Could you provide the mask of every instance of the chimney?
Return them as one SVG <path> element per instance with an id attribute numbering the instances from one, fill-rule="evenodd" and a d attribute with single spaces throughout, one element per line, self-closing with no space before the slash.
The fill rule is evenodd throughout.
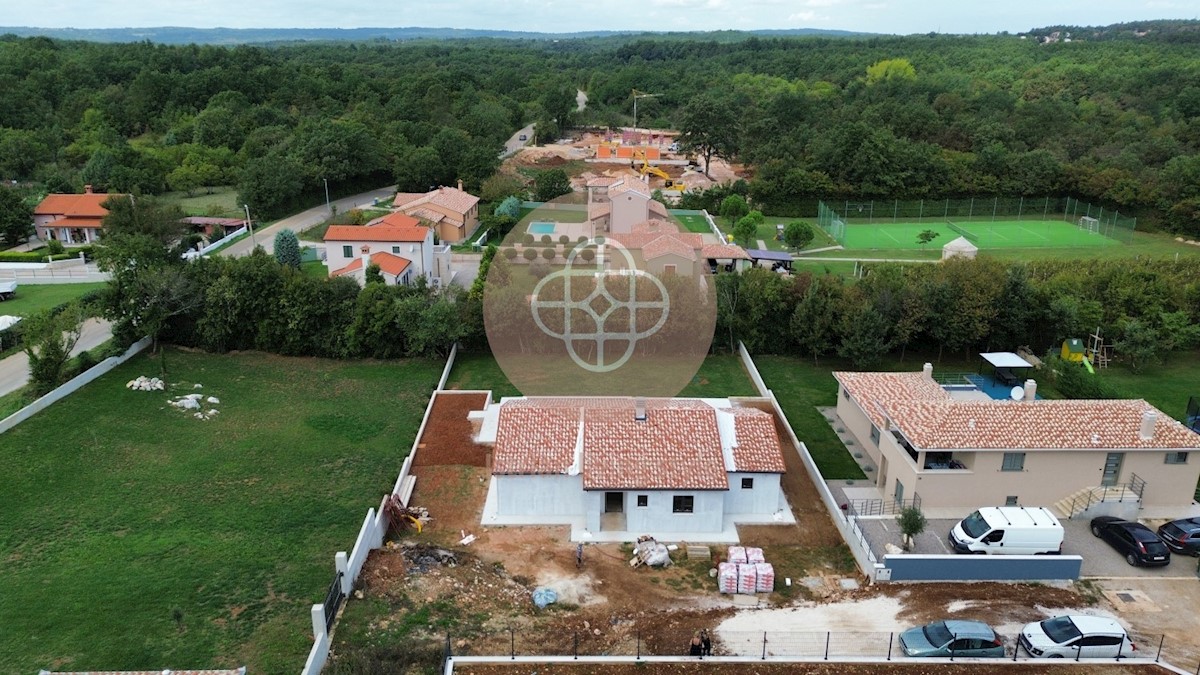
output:
<path id="1" fill-rule="evenodd" d="M 647 418 L 646 407 L 646 402 L 645 398 L 640 397 L 635 400 L 635 421 L 645 422 Z"/>
<path id="2" fill-rule="evenodd" d="M 1138 437 L 1142 440 L 1147 441 L 1153 438 L 1155 426 L 1157 419 L 1157 413 L 1150 411 L 1145 411 L 1142 415 L 1141 424 Z"/>
<path id="3" fill-rule="evenodd" d="M 927 362 L 923 366 L 923 373 L 926 378 L 932 379 L 933 368 L 932 364 Z"/>
<path id="4" fill-rule="evenodd" d="M 361 248 L 361 253 L 362 265 L 364 273 L 371 262 L 370 257 L 370 250 L 368 245 L 364 244 Z"/>
<path id="5" fill-rule="evenodd" d="M 463 182 L 461 178 L 457 180 L 457 189 L 460 191 L 464 190 L 463 189 Z"/>
<path id="6" fill-rule="evenodd" d="M 90 184 L 88 184 L 84 186 L 85 192 L 85 194 L 93 194 L 93 186 Z"/>
<path id="7" fill-rule="evenodd" d="M 1036 397 L 1037 382 L 1033 379 L 1027 379 L 1024 384 L 1024 392 L 1023 401 L 1034 401 Z"/>

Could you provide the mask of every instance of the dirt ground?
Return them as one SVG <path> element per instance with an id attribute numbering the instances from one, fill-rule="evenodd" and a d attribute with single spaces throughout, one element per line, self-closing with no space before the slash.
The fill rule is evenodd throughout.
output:
<path id="1" fill-rule="evenodd" d="M 1200 667 L 1200 606 L 1200 582 L 1195 579 L 1169 579 L 1128 578 L 1098 581 L 1094 584 L 1104 596 L 1118 618 L 1148 639 L 1148 648 L 1157 648 L 1157 641 L 1154 636 L 1163 636 L 1163 658 L 1178 667 L 1194 672 Z M 1180 556 L 1177 561 L 1195 565 L 1195 559 Z"/>
<path id="2" fill-rule="evenodd" d="M 457 664 L 453 672 L 457 675 L 607 675 L 711 675 L 715 673 L 735 673 L 741 675 L 891 675 L 898 672 L 902 675 L 1052 675 L 1166 675 L 1170 672 L 1154 665 L 1092 664 L 1077 666 L 1066 664 L 1023 664 L 1001 663 L 941 664 L 934 666 L 923 664 L 806 663 L 797 664 L 743 663 L 643 663 L 632 664 Z"/>
<path id="3" fill-rule="evenodd" d="M 597 148 L 604 139 L 603 135 L 588 132 L 574 135 L 571 144 L 549 144 L 527 147 L 506 161 L 503 169 L 512 172 L 522 168 L 565 168 L 572 179 L 573 187 L 583 189 L 587 174 L 602 175 L 617 177 L 640 177 L 639 171 L 625 163 L 607 162 L 583 163 L 597 155 Z M 747 168 L 739 164 L 731 164 L 721 158 L 713 158 L 707 177 L 702 170 L 687 170 L 684 166 L 651 162 L 676 180 L 682 180 L 687 189 L 704 189 L 716 184 L 731 182 L 748 176 Z M 686 154 L 669 152 L 668 147 L 674 138 L 674 132 L 654 132 L 665 134 L 660 146 L 664 160 L 683 160 L 689 158 Z M 663 179 L 651 176 L 650 187 L 656 189 L 663 187 Z"/>

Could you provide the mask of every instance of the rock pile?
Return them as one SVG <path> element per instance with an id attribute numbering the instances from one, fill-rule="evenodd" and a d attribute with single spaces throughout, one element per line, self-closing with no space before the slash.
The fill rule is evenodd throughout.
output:
<path id="1" fill-rule="evenodd" d="M 168 401 L 169 404 L 184 411 L 193 411 L 193 418 L 204 420 L 210 419 L 219 414 L 219 410 L 212 408 L 204 411 L 202 403 L 213 405 L 220 403 L 219 398 L 212 396 L 205 397 L 203 394 L 197 393 L 190 394 L 179 396 L 172 400 Z M 200 389 L 200 384 L 195 386 Z"/>
<path id="2" fill-rule="evenodd" d="M 147 378 L 146 376 L 140 376 L 126 384 L 127 389 L 142 391 L 161 391 L 165 389 L 165 383 L 160 379 L 156 377 Z"/>

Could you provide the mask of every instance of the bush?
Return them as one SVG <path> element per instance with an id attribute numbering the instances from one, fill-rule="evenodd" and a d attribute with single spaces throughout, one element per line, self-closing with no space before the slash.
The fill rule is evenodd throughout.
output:
<path id="1" fill-rule="evenodd" d="M 30 262 L 34 263 L 45 262 L 47 256 L 45 253 L 31 252 L 4 252 L 0 254 L 0 262 L 15 262 L 19 263 Z"/>
<path id="2" fill-rule="evenodd" d="M 1047 359 L 1046 363 L 1052 374 L 1055 387 L 1064 398 L 1073 399 L 1117 399 L 1128 398 L 1124 392 L 1104 379 L 1102 374 L 1091 374 L 1079 363 L 1065 361 L 1059 357 L 1054 356 Z"/>
<path id="3" fill-rule="evenodd" d="M 536 249 L 531 248 L 527 248 L 523 251 L 522 256 L 528 261 L 532 261 L 537 258 L 538 254 Z"/>
<path id="4" fill-rule="evenodd" d="M 565 235 L 563 235 L 559 237 L 559 244 L 564 245 L 564 246 L 569 244 L 570 240 L 569 236 Z"/>
<path id="5" fill-rule="evenodd" d="M 530 245 L 533 244 L 535 240 L 532 234 L 527 233 L 521 237 L 521 242 L 526 245 Z"/>
<path id="6" fill-rule="evenodd" d="M 65 253 L 65 246 L 58 240 L 52 239 L 47 242 L 46 247 L 51 255 L 57 255 Z"/>
<path id="7" fill-rule="evenodd" d="M 517 257 L 518 253 L 516 249 L 511 247 L 503 249 L 503 254 L 506 259 L 512 261 Z"/>
<path id="8" fill-rule="evenodd" d="M 542 257 L 548 261 L 552 261 L 557 255 L 557 251 L 553 248 L 547 248 L 542 251 Z"/>
<path id="9" fill-rule="evenodd" d="M 543 244 L 551 244 L 552 242 L 552 238 L 551 236 L 547 234 L 548 235 L 542 235 L 541 239 L 540 237 L 540 242 Z"/>
<path id="10" fill-rule="evenodd" d="M 580 257 L 585 261 L 591 263 L 594 259 L 596 254 L 594 248 L 584 248 L 580 253 Z"/>

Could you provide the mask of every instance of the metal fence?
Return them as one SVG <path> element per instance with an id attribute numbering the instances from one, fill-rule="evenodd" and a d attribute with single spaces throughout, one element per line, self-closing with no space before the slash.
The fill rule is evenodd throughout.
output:
<path id="1" fill-rule="evenodd" d="M 343 572 L 336 572 L 330 585 L 323 605 L 326 631 L 331 631 L 337 616 L 337 613 L 346 595 L 342 587 Z"/>
<path id="2" fill-rule="evenodd" d="M 910 499 L 848 499 L 848 509 L 852 515 L 859 517 L 872 516 L 885 516 L 896 515 L 908 508 L 914 508 L 920 510 L 921 500 L 919 494 Z"/>
<path id="3" fill-rule="evenodd" d="M 525 657 L 665 657 L 690 655 L 690 643 L 693 633 L 686 629 L 667 635 L 638 631 L 614 635 L 614 627 L 606 625 L 599 638 L 590 630 L 538 632 L 513 630 L 473 635 L 447 634 L 442 644 L 443 660 L 465 656 L 510 658 Z M 712 633 L 711 658 L 733 657 L 761 659 L 834 660 L 881 660 L 906 659 L 899 641 L 900 632 L 802 631 L 721 631 Z M 1163 661 L 1164 651 L 1187 664 L 1191 662 L 1193 650 L 1182 644 L 1175 650 L 1169 650 L 1164 635 L 1130 635 L 1136 649 L 1115 657 L 1089 659 L 1077 652 L 1073 660 L 1110 661 L 1130 658 Z M 1004 650 L 1003 658 L 1013 661 L 1034 660 L 1018 646 L 1018 635 L 1000 635 Z M 950 651 L 946 656 L 951 659 L 970 656 Z"/>
<path id="4" fill-rule="evenodd" d="M 980 223 L 1002 221 L 1043 221 L 1060 220 L 1124 243 L 1131 241 L 1137 218 L 1119 215 L 1119 211 L 1084 202 L 1071 197 L 1014 197 L 980 197 L 975 198 L 928 200 L 879 200 L 824 202 L 818 204 L 818 226 L 841 244 L 846 244 L 846 228 L 856 225 L 875 225 L 891 223 L 927 223 L 945 225 L 950 221 L 957 223 Z"/>

